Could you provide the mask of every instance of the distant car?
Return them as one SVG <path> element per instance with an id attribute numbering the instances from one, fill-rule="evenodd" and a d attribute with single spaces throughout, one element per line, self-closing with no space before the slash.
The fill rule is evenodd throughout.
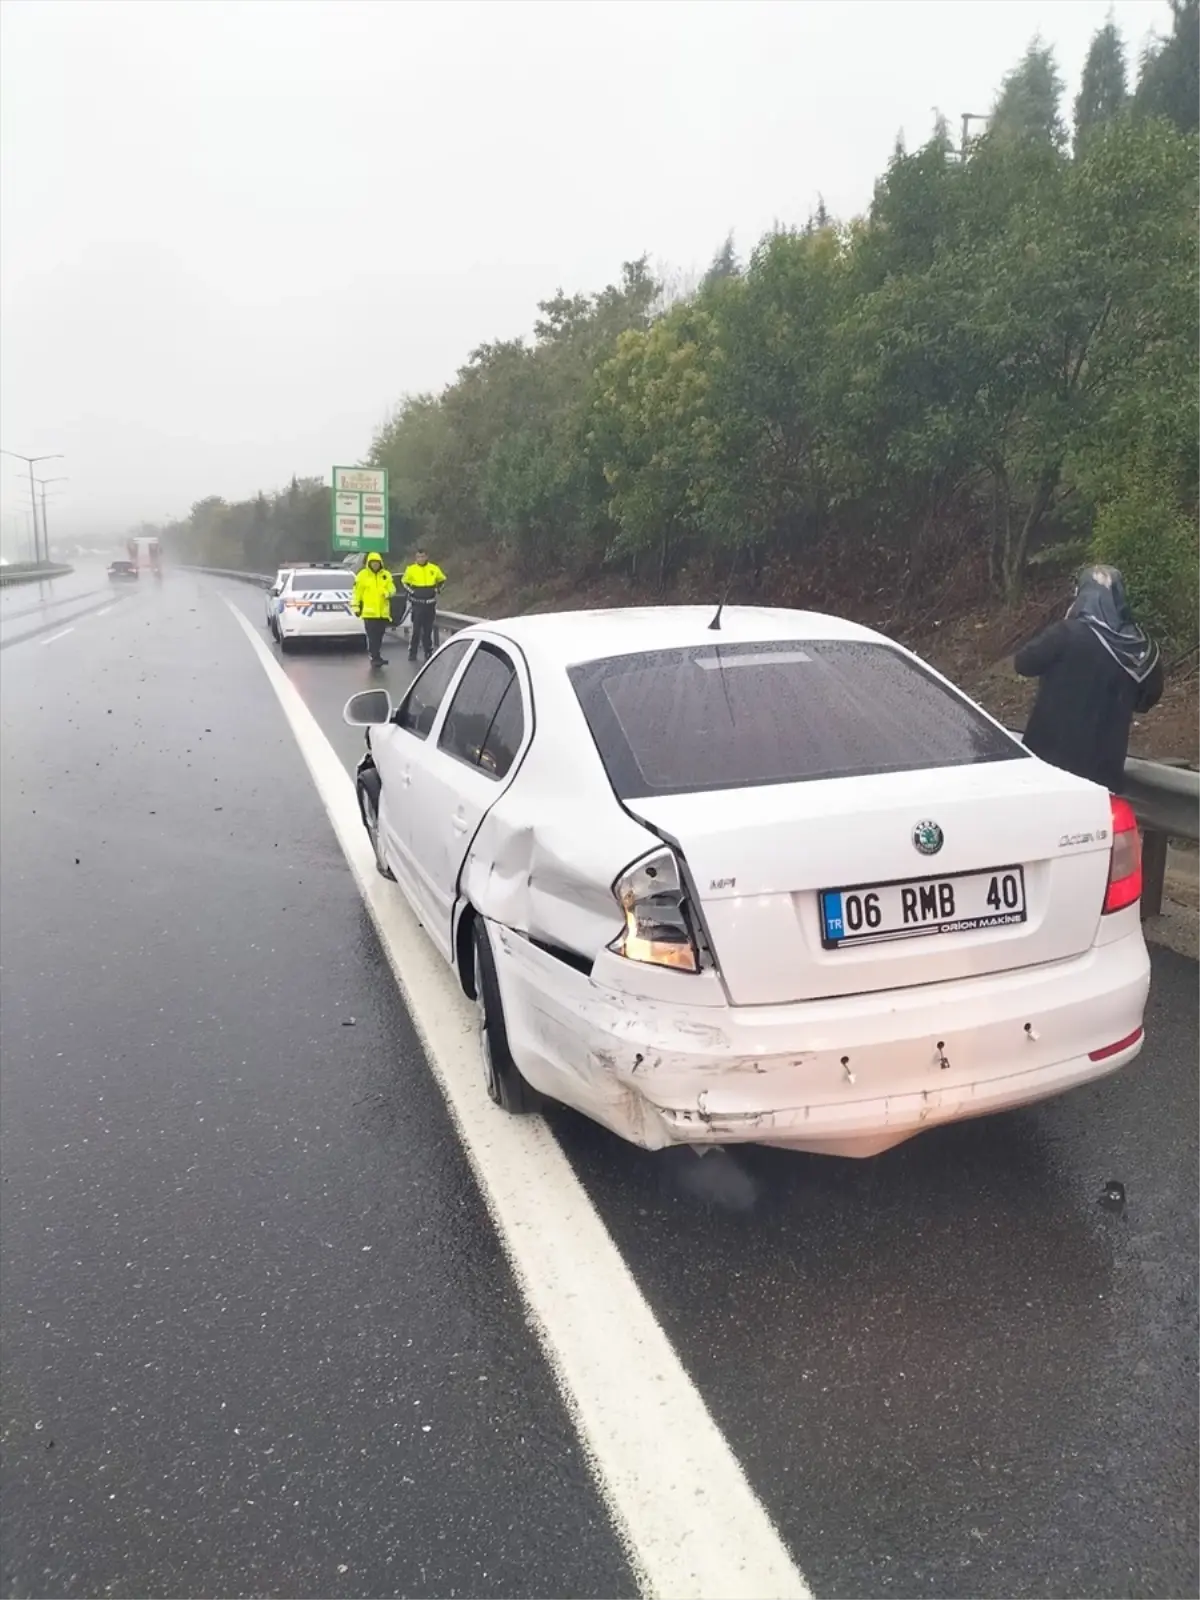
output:
<path id="1" fill-rule="evenodd" d="M 289 654 L 301 642 L 318 640 L 364 638 L 362 621 L 354 615 L 351 605 L 354 576 L 343 567 L 330 564 L 296 568 L 285 573 L 276 604 L 274 633 L 282 651 Z"/>
<path id="2" fill-rule="evenodd" d="M 286 581 L 293 569 L 292 567 L 279 568 L 275 579 L 265 593 L 265 620 L 267 629 L 277 638 L 277 618 L 280 598 Z"/>
<path id="3" fill-rule="evenodd" d="M 490 1097 L 511 1112 L 535 1108 L 540 1094 L 571 1106 L 646 1148 L 755 1142 L 826 1154 L 871 1156 L 938 1124 L 1030 1104 L 1117 1070 L 1140 1052 L 1150 969 L 1140 921 L 1141 867 L 1137 825 L 1127 802 L 1035 758 L 995 720 L 911 653 L 871 630 L 817 613 L 728 607 L 713 632 L 711 610 L 682 607 L 531 616 L 469 627 L 446 641 L 395 708 L 383 688 L 352 697 L 344 718 L 369 730 L 356 787 L 379 870 L 394 879 L 479 1010 L 482 1070 Z"/>
<path id="4" fill-rule="evenodd" d="M 118 581 L 138 580 L 139 576 L 138 566 L 133 560 L 119 559 L 110 563 L 108 570 L 109 580 Z"/>

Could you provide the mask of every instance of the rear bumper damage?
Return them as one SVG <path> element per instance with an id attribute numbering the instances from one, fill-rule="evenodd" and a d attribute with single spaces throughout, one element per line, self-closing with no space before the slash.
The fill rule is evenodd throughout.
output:
<path id="1" fill-rule="evenodd" d="M 863 1156 L 878 1153 L 940 1123 L 985 1115 L 1051 1097 L 1118 1069 L 1139 1053 L 1150 964 L 1135 911 L 1124 932 L 1075 959 L 1041 967 L 909 989 L 781 1006 L 676 1006 L 632 996 L 604 983 L 606 956 L 590 979 L 506 928 L 493 926 L 506 1019 L 514 1057 L 531 1084 L 640 1145 L 764 1143 L 819 1153 Z M 1131 1043 L 1097 1060 L 1090 1055 L 1136 1034 Z"/>

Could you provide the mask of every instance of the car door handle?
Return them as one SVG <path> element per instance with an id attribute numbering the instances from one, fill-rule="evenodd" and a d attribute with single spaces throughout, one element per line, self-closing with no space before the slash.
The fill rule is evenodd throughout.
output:
<path id="1" fill-rule="evenodd" d="M 400 774 L 400 782 L 401 786 L 406 788 L 411 785 L 411 773 L 407 768 Z"/>
<path id="2" fill-rule="evenodd" d="M 460 835 L 466 832 L 468 827 L 468 820 L 463 814 L 459 813 L 452 818 L 452 826 L 455 832 Z"/>

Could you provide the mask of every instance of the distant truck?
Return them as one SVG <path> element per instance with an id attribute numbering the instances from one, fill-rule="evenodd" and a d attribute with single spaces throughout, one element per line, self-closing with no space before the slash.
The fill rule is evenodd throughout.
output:
<path id="1" fill-rule="evenodd" d="M 129 537 L 127 544 L 129 558 L 135 565 L 140 573 L 144 571 L 155 573 L 161 572 L 161 546 L 158 537 Z"/>

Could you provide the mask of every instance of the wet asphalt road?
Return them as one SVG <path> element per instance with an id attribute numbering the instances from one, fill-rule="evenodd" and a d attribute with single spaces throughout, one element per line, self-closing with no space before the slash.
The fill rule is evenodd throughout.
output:
<path id="1" fill-rule="evenodd" d="M 1 678 L 3 1085 L 3 1582 L 5 1594 L 610 1595 L 634 1590 L 376 940 L 275 699 L 221 595 L 261 622 L 261 594 L 247 587 L 171 573 L 166 616 L 147 589 L 61 638 L 29 636 L 5 651 Z M 566 1112 L 552 1124 L 576 1171 L 817 1595 L 1195 1595 L 1196 1561 L 1197 968 L 1157 951 L 1145 1054 L 1121 1075 L 1049 1105 L 933 1133 L 868 1163 L 755 1150 L 698 1161 L 689 1151 L 644 1155 Z M 324 650 L 283 664 L 348 766 L 362 737 L 339 722 L 343 699 L 372 679 L 361 657 Z M 1096 1203 L 1114 1177 L 1128 1192 L 1120 1215 Z M 407 681 L 402 647 L 392 645 L 386 681 Z M 2 616 L 0 645 L 35 620 Z"/>
<path id="2" fill-rule="evenodd" d="M 108 580 L 105 563 L 87 560 L 71 573 L 54 579 L 0 586 L 0 649 L 36 637 L 73 627 L 85 618 L 131 596 L 138 591 L 135 583 Z"/>
<path id="3" fill-rule="evenodd" d="M 276 703 L 230 614 L 192 580 L 175 579 L 179 615 L 164 618 L 147 592 L 51 646 L 34 641 L 6 653 L 2 684 L 3 838 L 3 1584 L 8 1595 L 471 1595 L 632 1593 L 632 1585 L 547 1372 L 355 889 Z"/>

